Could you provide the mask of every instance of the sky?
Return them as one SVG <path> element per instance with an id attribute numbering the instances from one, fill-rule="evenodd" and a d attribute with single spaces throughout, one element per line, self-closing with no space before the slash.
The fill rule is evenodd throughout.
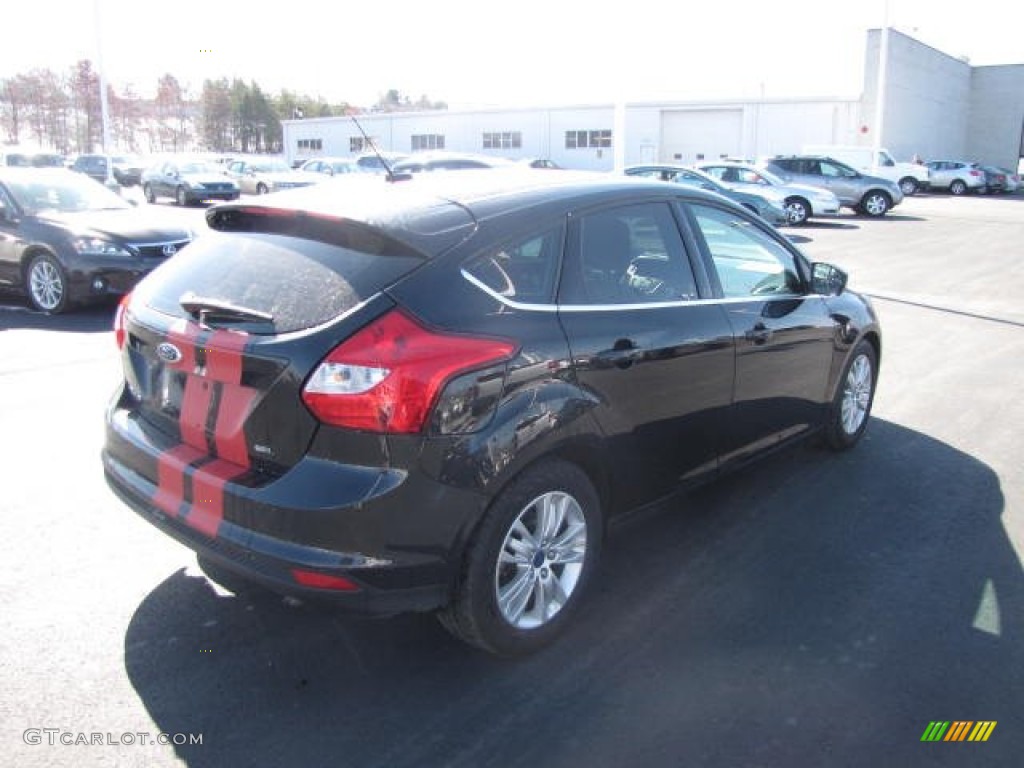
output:
<path id="1" fill-rule="evenodd" d="M 861 94 L 867 29 L 888 25 L 952 56 L 967 56 L 974 65 L 1024 63 L 1024 33 L 1016 0 L 974 0 L 970 5 L 929 0 L 739 0 L 689 3 L 660 0 L 516 0 L 507 2 L 452 0 L 300 0 L 296 2 L 211 0 L 16 0 L 5 5 L 5 36 L 0 51 L 0 78 L 41 67 L 62 71 L 83 57 L 101 61 L 108 80 L 119 92 L 130 83 L 137 94 L 152 95 L 159 76 L 170 72 L 197 97 L 206 78 L 243 78 L 274 94 L 283 87 L 329 101 L 369 107 L 391 88 L 415 101 L 423 95 L 454 108 L 541 106 L 629 101 L 750 98 L 857 98 Z"/>

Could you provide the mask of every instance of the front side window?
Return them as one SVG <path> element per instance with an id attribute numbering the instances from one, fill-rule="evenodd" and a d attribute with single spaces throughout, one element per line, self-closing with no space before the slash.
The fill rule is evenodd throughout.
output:
<path id="1" fill-rule="evenodd" d="M 699 231 L 705 242 L 715 267 L 725 299 L 799 294 L 804 292 L 795 256 L 756 225 L 739 214 L 715 207 L 693 204 L 692 208 Z"/>
<path id="2" fill-rule="evenodd" d="M 697 298 L 696 284 L 672 210 L 667 203 L 653 202 L 596 211 L 579 218 L 561 303 L 598 305 L 621 304 L 639 304 L 691 300 Z"/>
<path id="3" fill-rule="evenodd" d="M 824 176 L 834 178 L 847 178 L 856 175 L 850 168 L 838 164 L 825 161 L 820 161 L 821 173 Z"/>

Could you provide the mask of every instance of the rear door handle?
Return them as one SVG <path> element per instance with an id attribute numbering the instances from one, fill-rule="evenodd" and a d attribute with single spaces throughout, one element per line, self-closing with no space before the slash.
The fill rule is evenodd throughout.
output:
<path id="1" fill-rule="evenodd" d="M 600 351 L 595 357 L 605 365 L 613 365 L 619 368 L 624 369 L 629 367 L 642 355 L 642 351 L 633 340 L 625 338 L 619 338 L 614 344 L 612 349 Z"/>
<path id="2" fill-rule="evenodd" d="M 773 331 L 762 323 L 758 322 L 753 328 L 749 329 L 745 332 L 745 338 L 753 343 L 757 345 L 762 345 L 768 342 L 773 335 Z"/>

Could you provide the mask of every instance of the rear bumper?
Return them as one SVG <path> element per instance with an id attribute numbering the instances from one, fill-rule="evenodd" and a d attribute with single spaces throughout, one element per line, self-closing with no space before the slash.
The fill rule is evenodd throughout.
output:
<path id="1" fill-rule="evenodd" d="M 252 534 L 232 524 L 223 524 L 216 537 L 207 536 L 194 529 L 182 518 L 169 515 L 153 505 L 143 502 L 117 472 L 108 467 L 105 472 L 108 485 L 118 497 L 144 519 L 175 540 L 245 580 L 285 595 L 322 602 L 328 602 L 350 613 L 371 616 L 385 616 L 414 611 L 430 611 L 442 606 L 447 601 L 447 591 L 444 585 L 437 584 L 399 588 L 379 589 L 361 580 L 353 569 L 324 567 L 312 569 L 305 563 L 325 555 L 311 548 L 289 547 L 287 543 L 268 538 L 261 542 L 254 541 Z M 341 576 L 354 584 L 358 589 L 347 591 L 308 587 L 296 582 L 293 571 L 297 568 L 322 574 Z M 344 559 L 344 553 L 330 553 L 336 559 Z M 290 551 L 292 556 L 281 556 Z"/>
<path id="2" fill-rule="evenodd" d="M 102 456 L 106 480 L 117 496 L 146 520 L 186 546 L 240 576 L 284 594 L 326 600 L 349 612 L 373 615 L 432 610 L 446 603 L 461 555 L 463 542 L 484 508 L 479 496 L 435 482 L 422 473 L 352 466 L 308 456 L 283 475 L 271 480 L 211 456 L 193 458 L 187 446 L 162 444 L 128 411 L 114 405 L 108 410 L 106 442 Z M 311 587 L 295 571 L 308 576 L 346 579 L 354 589 Z"/>

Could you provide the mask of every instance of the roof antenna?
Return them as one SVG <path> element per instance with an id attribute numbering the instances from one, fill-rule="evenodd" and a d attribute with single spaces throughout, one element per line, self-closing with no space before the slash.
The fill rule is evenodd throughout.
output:
<path id="1" fill-rule="evenodd" d="M 370 147 L 386 171 L 386 177 L 388 182 L 394 182 L 411 178 L 410 174 L 404 174 L 396 175 L 387 161 L 380 151 L 371 137 L 366 132 L 353 114 L 351 118 L 360 131 L 365 141 Z"/>

